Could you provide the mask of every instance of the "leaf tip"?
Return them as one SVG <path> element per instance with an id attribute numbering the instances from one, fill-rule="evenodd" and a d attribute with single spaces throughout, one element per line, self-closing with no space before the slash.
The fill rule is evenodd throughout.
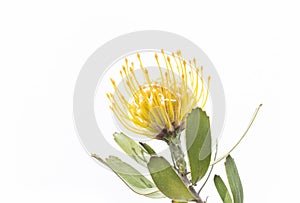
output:
<path id="1" fill-rule="evenodd" d="M 216 174 L 214 175 L 214 179 L 221 177 L 220 176 Z"/>
<path id="2" fill-rule="evenodd" d="M 89 155 L 93 158 L 99 158 L 99 157 L 96 153 L 92 153 Z"/>
<path id="3" fill-rule="evenodd" d="M 226 157 L 225 163 L 224 161 L 225 167 L 227 165 L 228 161 L 234 160 L 230 154 Z"/>
<path id="4" fill-rule="evenodd" d="M 114 132 L 113 135 L 114 139 L 116 139 L 116 137 L 117 137 L 119 133 L 118 132 Z"/>

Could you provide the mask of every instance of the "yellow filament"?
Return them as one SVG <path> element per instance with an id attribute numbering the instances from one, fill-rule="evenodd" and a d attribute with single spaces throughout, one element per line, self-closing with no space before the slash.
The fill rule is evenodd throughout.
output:
<path id="1" fill-rule="evenodd" d="M 206 95 L 204 101 L 201 106 L 204 107 L 206 105 L 208 98 L 209 93 L 210 83 L 211 78 L 209 75 L 208 80 L 208 86 L 206 91 Z"/>
<path id="2" fill-rule="evenodd" d="M 137 134 L 139 134 L 147 136 L 153 136 L 152 134 L 147 132 L 148 131 L 143 131 L 138 128 L 136 128 L 131 125 L 129 124 L 131 123 L 127 123 L 126 120 L 125 120 L 121 117 L 119 115 L 115 110 L 114 108 L 110 107 L 110 108 L 114 113 L 118 120 L 122 125 L 122 126 L 128 130 Z"/>
<path id="3" fill-rule="evenodd" d="M 158 65 L 158 67 L 160 74 L 162 82 L 163 87 L 164 85 L 164 78 L 161 67 L 159 62 L 157 53 L 155 53 L 155 58 Z"/>

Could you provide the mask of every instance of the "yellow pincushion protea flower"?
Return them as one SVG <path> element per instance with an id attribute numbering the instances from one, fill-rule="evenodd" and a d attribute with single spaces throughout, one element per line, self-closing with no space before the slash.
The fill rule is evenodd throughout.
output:
<path id="1" fill-rule="evenodd" d="M 143 83 L 141 83 L 135 72 L 134 63 L 129 64 L 128 59 L 125 57 L 125 64 L 120 71 L 121 76 L 123 81 L 126 94 L 131 95 L 131 100 L 126 99 L 124 95 L 117 86 L 116 82 L 111 78 L 111 82 L 115 90 L 115 94 L 107 93 L 107 96 L 111 103 L 110 108 L 122 126 L 131 132 L 152 138 L 161 139 L 165 136 L 172 134 L 176 131 L 182 131 L 185 127 L 185 119 L 187 115 L 194 108 L 199 107 L 204 108 L 208 99 L 210 77 L 208 77 L 208 82 L 207 87 L 205 87 L 203 75 L 203 67 L 197 67 L 196 60 L 187 62 L 183 59 L 180 50 L 175 54 L 169 55 L 165 54 L 164 50 L 160 50 L 162 51 L 154 56 L 160 76 L 159 78 L 150 78 L 148 69 L 144 67 L 140 54 L 136 53 L 139 62 L 140 68 L 143 74 Z M 160 65 L 165 64 L 164 68 Z"/>

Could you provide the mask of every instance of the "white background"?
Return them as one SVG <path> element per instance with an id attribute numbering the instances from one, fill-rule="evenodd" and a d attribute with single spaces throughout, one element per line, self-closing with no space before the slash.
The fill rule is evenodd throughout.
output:
<path id="1" fill-rule="evenodd" d="M 79 72 L 85 61 L 99 46 L 117 36 L 133 31 L 148 29 L 166 30 L 186 37 L 201 47 L 213 62 L 221 77 L 225 90 L 227 105 L 226 123 L 220 144 L 220 154 L 225 153 L 241 135 L 257 105 L 263 103 L 263 107 L 247 137 L 232 155 L 236 160 L 244 186 L 245 202 L 298 202 L 299 159 L 297 155 L 299 147 L 299 79 L 300 15 L 298 1 L 205 1 L 124 1 L 76 1 L 0 1 L 0 75 L 1 115 L 0 170 L 0 202 L 52 202 L 83 202 L 88 203 L 111 202 L 170 202 L 166 199 L 153 200 L 134 194 L 112 173 L 100 166 L 90 158 L 81 145 L 74 128 L 72 113 L 72 99 L 75 82 Z M 211 184 L 203 195 L 210 195 L 209 202 L 221 202 Z M 223 164 L 219 164 L 215 172 L 224 176 Z"/>

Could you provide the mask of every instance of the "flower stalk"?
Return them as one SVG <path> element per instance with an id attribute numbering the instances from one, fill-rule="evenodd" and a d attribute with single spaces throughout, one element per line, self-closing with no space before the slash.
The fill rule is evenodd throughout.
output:
<path id="1" fill-rule="evenodd" d="M 181 133 L 174 132 L 174 136 L 168 137 L 170 138 L 165 138 L 166 141 L 169 147 L 169 148 L 174 166 L 175 169 L 181 174 L 186 174 L 187 172 L 186 166 L 186 162 L 184 158 L 184 154 L 181 146 L 180 135 Z"/>
<path id="2" fill-rule="evenodd" d="M 194 202 L 201 203 L 205 203 L 200 197 L 198 193 L 196 191 L 194 187 L 187 176 L 187 165 L 184 157 L 185 157 L 184 153 L 182 149 L 180 137 L 181 137 L 181 132 L 176 132 L 176 131 L 170 135 L 165 137 L 164 141 L 168 144 L 172 159 L 175 168 L 178 174 L 181 178 L 182 180 L 193 195 L 195 198 Z"/>

